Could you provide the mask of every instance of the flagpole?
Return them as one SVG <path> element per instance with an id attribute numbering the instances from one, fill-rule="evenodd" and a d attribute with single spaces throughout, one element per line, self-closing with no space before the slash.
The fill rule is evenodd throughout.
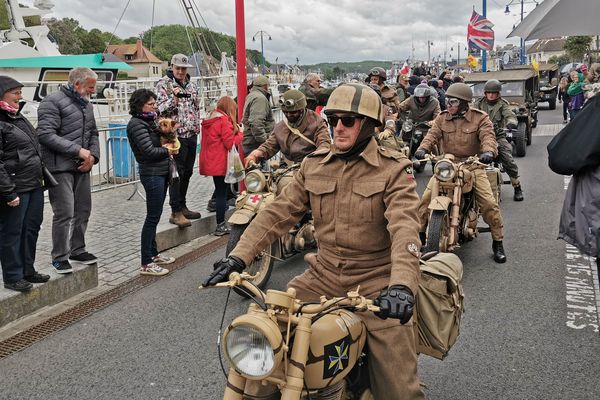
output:
<path id="1" fill-rule="evenodd" d="M 484 50 L 482 50 L 482 72 L 486 72 L 487 70 L 487 52 L 484 48 Z M 486 18 L 486 0 L 483 0 L 483 7 L 482 5 L 483 13 L 483 17 Z"/>

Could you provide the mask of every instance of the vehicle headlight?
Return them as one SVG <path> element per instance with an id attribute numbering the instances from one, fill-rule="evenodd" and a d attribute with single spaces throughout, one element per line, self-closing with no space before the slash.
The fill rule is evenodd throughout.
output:
<path id="1" fill-rule="evenodd" d="M 224 333 L 224 350 L 230 364 L 242 375 L 249 379 L 262 379 L 271 374 L 274 369 L 278 367 L 283 355 L 283 339 L 276 323 L 265 315 L 255 314 L 247 314 L 236 318 Z"/>
<path id="2" fill-rule="evenodd" d="M 409 121 L 405 121 L 402 126 L 402 130 L 406 132 L 408 132 L 412 130 L 413 128 L 413 123 Z"/>
<path id="3" fill-rule="evenodd" d="M 453 163 L 447 160 L 441 160 L 436 163 L 434 170 L 434 174 L 437 179 L 444 182 L 449 181 L 453 179 L 456 171 Z"/>
<path id="4" fill-rule="evenodd" d="M 544 86 L 539 89 L 543 91 L 544 91 L 548 90 L 548 87 Z"/>
<path id="5" fill-rule="evenodd" d="M 266 179 L 263 173 L 257 170 L 248 173 L 244 181 L 247 190 L 254 193 L 259 192 L 263 190 L 266 184 Z"/>

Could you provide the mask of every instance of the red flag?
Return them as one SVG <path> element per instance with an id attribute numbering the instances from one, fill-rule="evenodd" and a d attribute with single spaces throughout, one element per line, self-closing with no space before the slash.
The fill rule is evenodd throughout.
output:
<path id="1" fill-rule="evenodd" d="M 409 74 L 410 70 L 410 69 L 406 61 L 405 61 L 402 68 L 401 69 L 399 73 L 400 75 L 405 74 Z"/>
<path id="2" fill-rule="evenodd" d="M 474 10 L 468 25 L 468 33 L 467 38 L 470 48 L 481 50 L 492 50 L 494 42 L 494 33 L 493 29 L 494 24 L 490 21 L 477 13 Z"/>

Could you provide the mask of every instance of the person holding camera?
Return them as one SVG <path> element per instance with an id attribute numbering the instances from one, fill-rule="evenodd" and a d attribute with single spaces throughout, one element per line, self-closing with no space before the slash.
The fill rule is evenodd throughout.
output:
<path id="1" fill-rule="evenodd" d="M 180 227 L 191 226 L 190 219 L 199 219 L 202 215 L 198 212 L 189 210 L 186 203 L 186 197 L 196 157 L 197 141 L 197 136 L 200 130 L 200 115 L 198 89 L 196 85 L 191 82 L 187 69 L 193 66 L 189 62 L 188 57 L 183 54 L 174 54 L 171 60 L 171 67 L 163 78 L 156 84 L 157 104 L 159 113 L 161 117 L 171 118 L 177 122 L 177 134 L 181 146 L 178 154 L 174 155 L 180 179 L 170 186 L 169 190 L 170 204 L 172 212 L 169 222 Z"/>

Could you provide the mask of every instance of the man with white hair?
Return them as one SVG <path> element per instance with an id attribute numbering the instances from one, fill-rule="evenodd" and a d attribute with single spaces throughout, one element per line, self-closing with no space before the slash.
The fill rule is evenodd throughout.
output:
<path id="1" fill-rule="evenodd" d="M 97 74 L 89 68 L 82 67 L 72 69 L 69 74 L 69 83 L 43 99 L 38 109 L 38 125 L 37 129 L 44 164 L 57 180 L 58 185 L 49 189 L 49 198 L 53 211 L 52 236 L 52 265 L 58 274 L 72 273 L 72 267 L 69 260 L 85 264 L 93 264 L 97 262 L 97 258 L 86 250 L 85 235 L 91 211 L 91 199 L 90 172 L 93 165 L 99 162 L 100 154 L 98 134 L 90 98 L 96 91 Z"/>
<path id="2" fill-rule="evenodd" d="M 324 106 L 327 102 L 329 96 L 333 90 L 333 88 L 328 89 L 321 87 L 321 78 L 319 74 L 315 73 L 310 73 L 306 75 L 306 76 L 299 89 L 305 96 L 307 101 L 307 109 L 315 111 L 318 106 Z"/>

